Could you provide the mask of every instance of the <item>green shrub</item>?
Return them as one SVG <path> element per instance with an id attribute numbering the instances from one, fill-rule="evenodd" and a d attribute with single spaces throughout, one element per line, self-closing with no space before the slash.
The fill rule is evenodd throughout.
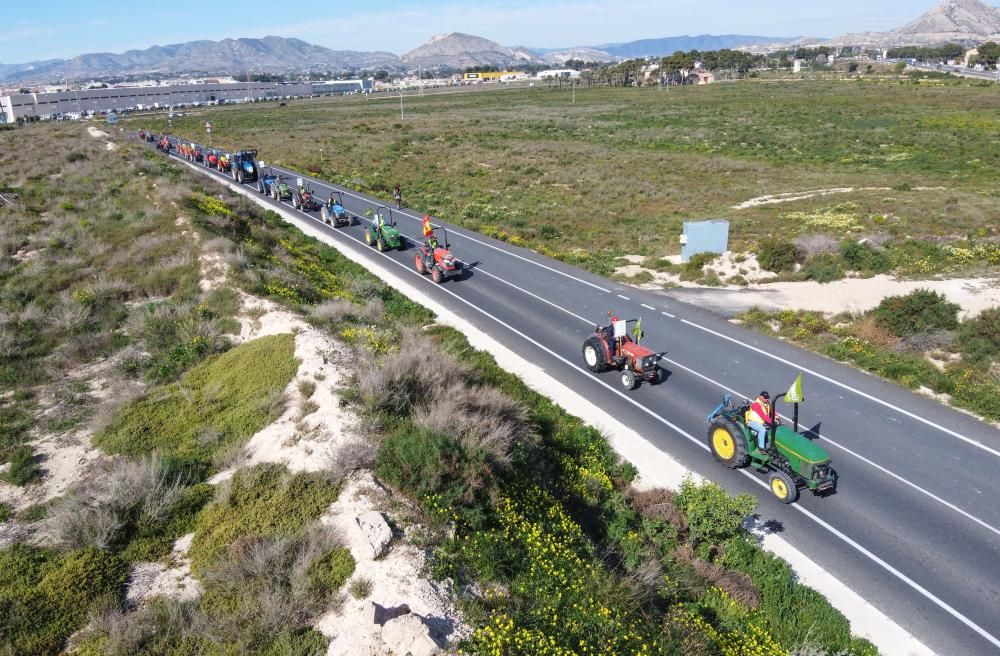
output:
<path id="1" fill-rule="evenodd" d="M 314 561 L 309 566 L 307 574 L 313 586 L 322 590 L 337 591 L 354 572 L 356 563 L 348 548 L 339 547 L 330 551 L 321 558 Z"/>
<path id="2" fill-rule="evenodd" d="M 13 516 L 13 507 L 9 504 L 4 502 L 0 502 L 0 523 L 5 522 Z"/>
<path id="3" fill-rule="evenodd" d="M 803 267 L 802 272 L 807 279 L 822 283 L 827 283 L 844 278 L 844 272 L 841 266 L 841 262 L 837 256 L 827 253 L 821 253 L 808 259 Z"/>
<path id="4" fill-rule="evenodd" d="M 948 302 L 942 294 L 925 289 L 918 289 L 907 295 L 887 297 L 872 311 L 876 321 L 900 337 L 935 330 L 951 330 L 958 327 L 958 305 Z"/>
<path id="5" fill-rule="evenodd" d="M 119 597 L 128 573 L 128 566 L 114 554 L 93 548 L 64 553 L 17 544 L 0 552 L 0 614 L 4 624 L 0 639 L 0 650 L 25 655 L 59 653 L 63 648 L 66 638 L 85 623 L 89 609 L 98 600 L 108 596 Z"/>
<path id="6" fill-rule="evenodd" d="M 707 546 L 721 544 L 734 537 L 741 534 L 743 522 L 753 512 L 758 500 L 750 494 L 741 494 L 736 497 L 730 497 L 724 489 L 712 482 L 695 483 L 692 478 L 686 477 L 674 499 L 675 505 L 685 513 L 690 533 L 697 541 Z"/>
<path id="7" fill-rule="evenodd" d="M 29 446 L 24 445 L 14 448 L 11 452 L 9 458 L 10 465 L 8 469 L 0 475 L 0 479 L 18 486 L 23 486 L 28 484 L 37 478 L 40 474 L 40 470 L 36 463 L 33 450 Z"/>
<path id="8" fill-rule="evenodd" d="M 704 267 L 719 257 L 717 253 L 704 252 L 693 255 L 687 262 L 682 265 L 681 276 L 682 280 L 695 280 L 702 277 Z"/>
<path id="9" fill-rule="evenodd" d="M 294 336 L 289 333 L 265 337 L 248 342 L 189 370 L 179 382 L 158 388 L 120 411 L 106 430 L 95 438 L 95 443 L 106 451 L 134 456 L 156 451 L 200 462 L 209 462 L 213 456 L 243 442 L 277 417 L 282 393 L 297 371 L 298 363 L 294 356 Z"/>
<path id="10" fill-rule="evenodd" d="M 228 489 L 220 492 L 220 499 L 207 506 L 198 517 L 193 541 L 189 553 L 195 570 L 201 570 L 217 561 L 236 540 L 250 536 L 266 537 L 294 535 L 310 522 L 320 516 L 338 494 L 337 486 L 316 474 L 290 474 L 282 465 L 259 465 L 251 470 L 237 472 L 228 484 Z"/>
<path id="11" fill-rule="evenodd" d="M 763 270 L 779 273 L 793 271 L 796 263 L 797 251 L 795 245 L 789 242 L 773 240 L 761 244 L 758 254 L 758 263 Z"/>
<path id="12" fill-rule="evenodd" d="M 1000 307 L 993 307 L 982 312 L 974 318 L 967 320 L 961 324 L 957 333 L 956 344 L 966 359 L 970 361 L 993 360 L 1000 359 Z"/>
<path id="13" fill-rule="evenodd" d="M 891 261 L 887 254 L 872 247 L 868 242 L 860 243 L 853 241 L 846 241 L 841 244 L 840 250 L 841 256 L 852 270 L 879 273 L 883 273 L 889 271 L 891 267 Z"/>
<path id="14" fill-rule="evenodd" d="M 422 501 L 433 495 L 439 495 L 441 505 L 448 507 L 460 504 L 468 505 L 479 499 L 492 483 L 493 475 L 486 452 L 482 449 L 468 448 L 452 437 L 424 429 L 405 427 L 386 437 L 379 451 L 376 464 L 376 472 L 378 476 L 417 500 Z"/>
<path id="15" fill-rule="evenodd" d="M 745 537 L 739 536 L 726 542 L 721 564 L 729 568 L 748 574 L 759 591 L 761 599 L 760 612 L 756 615 L 762 626 L 784 647 L 788 649 L 807 643 L 820 645 L 826 653 L 840 653 L 861 656 L 877 656 L 878 650 L 866 640 L 852 637 L 849 621 L 818 592 L 797 582 L 796 575 L 787 562 L 765 551 Z"/>

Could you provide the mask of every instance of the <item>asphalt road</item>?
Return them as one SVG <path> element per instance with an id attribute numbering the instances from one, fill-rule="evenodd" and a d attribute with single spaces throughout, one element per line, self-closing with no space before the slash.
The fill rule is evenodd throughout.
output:
<path id="1" fill-rule="evenodd" d="M 424 276 L 427 294 L 591 400 L 691 469 L 734 492 L 757 494 L 761 520 L 778 522 L 784 538 L 940 654 L 950 656 L 980 656 L 1000 651 L 1000 431 L 971 417 L 866 374 L 731 324 L 717 315 L 658 293 L 629 288 L 535 253 L 433 219 L 446 226 L 453 253 L 467 265 L 466 277 L 436 285 Z M 805 491 L 797 503 L 787 506 L 770 497 L 764 476 L 752 470 L 729 471 L 714 462 L 706 447 L 706 416 L 726 392 L 749 396 L 768 388 L 773 397 L 782 393 L 802 371 L 806 399 L 799 418 L 830 453 L 840 479 L 837 494 L 820 498 Z M 621 317 L 642 318 L 646 346 L 666 353 L 661 363 L 666 380 L 628 392 L 619 386 L 615 373 L 592 375 L 582 364 L 581 345 L 597 323 L 605 323 L 608 309 Z M 381 201 L 276 167 L 291 180 L 303 176 L 323 199 L 333 189 L 343 190 L 346 209 L 359 216 L 354 227 L 336 229 L 322 225 L 318 213 L 308 215 L 335 238 L 368 250 L 372 259 L 415 276 L 413 241 L 403 250 L 380 254 L 363 244 L 364 212 Z M 394 213 L 401 232 L 414 240 L 420 237 L 420 214 L 407 209 Z"/>

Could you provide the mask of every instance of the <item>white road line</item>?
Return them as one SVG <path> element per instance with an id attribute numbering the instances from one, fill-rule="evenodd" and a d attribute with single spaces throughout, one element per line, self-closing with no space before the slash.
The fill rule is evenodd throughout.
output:
<path id="1" fill-rule="evenodd" d="M 874 396 L 803 366 L 731 337 L 682 318 L 682 322 L 700 330 L 707 332 L 756 352 L 810 374 L 860 396 L 941 431 L 995 456 L 1000 457 L 1000 452 L 979 442 L 950 429 Z"/>
<path id="2" fill-rule="evenodd" d="M 520 287 L 496 275 L 491 273 L 476 265 L 474 269 L 475 272 L 484 274 L 496 280 L 557 309 L 585 323 L 594 323 L 589 319 L 585 318 L 570 311 L 546 299 Z M 420 242 L 400 231 L 401 236 L 408 241 L 414 244 L 419 244 Z M 318 219 L 310 214 L 302 210 L 297 210 L 309 218 Z M 289 205 L 286 201 L 281 201 L 282 204 Z"/>
<path id="3" fill-rule="evenodd" d="M 656 311 L 655 310 L 655 308 L 649 305 L 643 303 L 641 306 L 647 309 Z"/>
<path id="4" fill-rule="evenodd" d="M 791 508 L 798 511 L 898 579 L 915 591 L 954 617 L 991 643 L 1000 649 L 1000 641 L 968 618 L 860 544 L 799 504 L 791 504 Z M 625 401 L 695 444 L 705 451 L 709 451 L 707 444 L 655 413 L 647 407 L 600 379 L 584 368 L 572 363 L 552 350 L 519 331 L 500 319 L 448 289 L 440 286 L 436 286 L 441 292 L 446 293 L 510 331 L 523 340 L 532 344 L 568 366 L 581 372 Z M 376 251 L 368 251 L 372 256 L 381 255 L 388 261 L 421 278 L 424 277 L 408 266 L 391 258 L 387 254 Z M 744 468 L 740 472 L 760 486 L 767 488 L 766 484 Z M 335 233 L 359 244 L 363 243 L 345 233 Z"/>
<path id="5" fill-rule="evenodd" d="M 1000 530 L 948 501 L 923 488 L 849 448 L 842 445 L 828 437 L 817 434 L 818 437 L 867 464 L 930 498 L 996 534 L 1000 536 Z M 516 285 L 496 275 L 477 267 L 476 270 L 561 311 L 589 325 L 592 321 Z M 672 359 L 663 356 L 662 360 L 680 368 L 724 390 L 743 398 L 749 397 Z M 415 244 L 419 242 L 415 239 L 401 232 L 402 237 Z M 643 303 L 643 307 L 653 310 L 655 309 Z M 310 218 L 316 218 L 306 213 L 301 212 Z M 285 205 L 290 206 L 286 201 L 279 201 Z M 674 317 L 668 313 L 662 312 L 667 316 Z M 791 419 L 786 416 L 782 415 L 787 420 Z"/>
<path id="6" fill-rule="evenodd" d="M 627 301 L 630 301 L 631 299 L 621 294 L 617 294 L 618 297 Z"/>
<path id="7" fill-rule="evenodd" d="M 588 281 L 512 252 L 476 238 L 457 229 L 448 228 L 452 233 L 521 260 L 607 293 L 612 293 L 610 290 Z M 309 177 L 316 184 L 327 189 L 334 190 L 366 202 L 372 202 L 370 199 L 339 187 L 332 186 L 309 176 L 303 175 L 281 167 L 271 165 L 271 168 L 280 170 L 295 176 Z M 404 210 L 394 210 L 395 213 L 421 222 L 423 217 L 412 214 Z"/>
<path id="8" fill-rule="evenodd" d="M 842 450 L 896 480 L 923 494 L 977 524 L 1000 536 L 1000 530 L 948 501 L 921 487 L 864 456 L 824 435 L 813 432 L 820 438 L 837 448 Z M 666 357 L 662 357 L 661 359 L 732 394 L 748 400 L 749 396 L 729 387 L 722 383 L 706 376 L 697 371 Z M 786 420 L 790 421 L 793 419 L 783 414 L 777 413 Z"/>
<path id="9" fill-rule="evenodd" d="M 676 318 L 676 316 L 670 313 L 664 311 L 660 313 L 670 318 Z"/>

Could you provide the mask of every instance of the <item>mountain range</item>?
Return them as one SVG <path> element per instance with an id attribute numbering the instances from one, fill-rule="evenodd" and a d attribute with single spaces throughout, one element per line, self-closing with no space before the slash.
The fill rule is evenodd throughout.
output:
<path id="1" fill-rule="evenodd" d="M 884 47 L 908 45 L 930 45 L 952 42 L 970 43 L 991 40 L 1000 40 L 1000 9 L 977 0 L 947 0 L 906 25 L 888 32 L 868 32 L 845 34 L 829 41 L 829 45 L 870 45 Z"/>
<path id="2" fill-rule="evenodd" d="M 678 51 L 744 48 L 763 51 L 798 45 L 866 46 L 929 45 L 950 41 L 969 42 L 1000 40 L 1000 10 L 979 0 L 946 0 L 928 12 L 894 31 L 846 34 L 830 40 L 742 35 L 714 35 L 680 36 L 565 48 L 507 47 L 486 38 L 455 32 L 435 36 L 427 43 L 401 56 L 388 52 L 337 51 L 296 39 L 275 36 L 181 43 L 119 53 L 93 53 L 66 59 L 54 59 L 0 66 L 0 81 L 16 84 L 71 81 L 122 76 L 194 74 L 221 75 L 260 71 L 269 73 L 346 72 L 383 68 L 396 71 L 423 69 L 462 69 L 478 66 L 511 67 L 526 64 L 560 66 L 568 60 L 605 61 L 671 54 Z"/>

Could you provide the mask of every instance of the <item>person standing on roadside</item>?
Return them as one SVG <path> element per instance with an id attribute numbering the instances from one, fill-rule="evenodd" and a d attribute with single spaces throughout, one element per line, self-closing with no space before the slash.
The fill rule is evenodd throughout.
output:
<path id="1" fill-rule="evenodd" d="M 401 193 L 400 186 L 396 185 L 393 191 L 394 199 L 397 205 L 397 209 L 401 209 Z"/>

